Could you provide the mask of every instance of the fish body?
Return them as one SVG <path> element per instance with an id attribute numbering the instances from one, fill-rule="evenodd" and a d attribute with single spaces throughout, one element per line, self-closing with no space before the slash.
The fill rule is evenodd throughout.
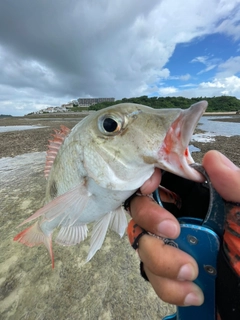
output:
<path id="1" fill-rule="evenodd" d="M 154 109 L 142 105 L 127 103 L 117 105 L 101 110 L 90 115 L 77 124 L 71 131 L 64 129 L 56 134 L 48 152 L 45 172 L 47 179 L 45 205 L 20 225 L 41 217 L 36 223 L 18 234 L 14 239 L 31 247 L 43 243 L 47 246 L 53 263 L 52 240 L 52 234 L 55 228 L 60 227 L 56 242 L 62 245 L 76 245 L 87 237 L 87 223 L 95 222 L 92 233 L 90 248 L 87 260 L 90 260 L 103 243 L 108 228 L 112 229 L 122 236 L 128 224 L 121 204 L 138 189 L 153 173 L 156 167 L 163 169 L 192 180 L 201 181 L 203 176 L 188 165 L 194 162 L 188 150 L 189 142 L 197 123 L 207 106 L 207 101 L 202 101 L 185 110 L 179 109 Z"/>

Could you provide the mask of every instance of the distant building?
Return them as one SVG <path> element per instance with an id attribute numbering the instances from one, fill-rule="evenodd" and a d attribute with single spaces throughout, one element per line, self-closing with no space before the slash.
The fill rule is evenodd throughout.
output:
<path id="1" fill-rule="evenodd" d="M 106 102 L 106 101 L 110 102 L 114 102 L 115 100 L 115 98 L 81 98 L 77 99 L 79 106 L 89 106 L 94 105 L 98 103 Z"/>
<path id="2" fill-rule="evenodd" d="M 48 107 L 43 111 L 51 113 L 55 111 L 53 110 L 56 108 L 52 107 Z"/>
<path id="3" fill-rule="evenodd" d="M 72 108 L 76 105 L 72 102 L 68 102 L 70 103 L 62 104 L 61 107 L 65 108 L 69 109 L 67 108 Z"/>
<path id="4" fill-rule="evenodd" d="M 66 107 L 62 106 L 60 107 L 48 107 L 44 109 L 36 111 L 37 112 L 30 113 L 33 114 L 37 114 L 50 113 L 65 112 L 67 111 Z"/>

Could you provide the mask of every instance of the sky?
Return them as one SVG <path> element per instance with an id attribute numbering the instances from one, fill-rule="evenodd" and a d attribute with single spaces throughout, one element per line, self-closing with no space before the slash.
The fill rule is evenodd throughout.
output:
<path id="1" fill-rule="evenodd" d="M 59 106 L 76 98 L 93 97 L 113 97 L 117 99 L 146 95 L 151 96 L 163 96 L 208 97 L 224 95 L 235 96 L 240 99 L 240 0 L 187 0 L 183 1 L 175 0 L 61 0 L 9 0 L 0 2 L 0 114 L 22 115 L 51 106 Z"/>

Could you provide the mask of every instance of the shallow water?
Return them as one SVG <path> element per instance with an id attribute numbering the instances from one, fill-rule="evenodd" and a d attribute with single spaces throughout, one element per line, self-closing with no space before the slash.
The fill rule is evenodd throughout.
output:
<path id="1" fill-rule="evenodd" d="M 189 145 L 189 149 L 190 153 L 195 152 L 200 152 L 201 150 L 193 145 Z"/>
<path id="2" fill-rule="evenodd" d="M 193 135 L 191 139 L 191 142 L 194 143 L 194 141 L 206 143 L 209 142 L 214 142 L 215 140 L 215 136 L 216 138 L 217 134 L 209 132 L 205 132 L 207 133 L 198 133 Z"/>
<path id="3" fill-rule="evenodd" d="M 195 144 L 194 143 L 194 141 L 206 143 L 209 142 L 214 142 L 216 136 L 224 136 L 228 137 L 236 135 L 240 135 L 240 123 L 232 122 L 212 121 L 213 119 L 232 118 L 231 116 L 215 116 L 217 117 L 209 116 L 203 116 L 200 120 L 198 126 L 197 124 L 197 129 L 199 129 L 205 131 L 205 132 L 194 134 L 191 139 L 191 143 Z"/>
<path id="4" fill-rule="evenodd" d="M 45 126 L 29 125 L 17 125 L 15 126 L 0 126 L 0 133 L 7 132 L 16 131 L 20 131 L 34 129 L 39 129 L 47 127 Z"/>
<path id="5" fill-rule="evenodd" d="M 197 127 L 199 129 L 212 133 L 216 135 L 227 136 L 240 135 L 240 123 L 232 122 L 212 121 L 214 119 L 220 119 L 233 118 L 230 116 L 202 116 Z"/>

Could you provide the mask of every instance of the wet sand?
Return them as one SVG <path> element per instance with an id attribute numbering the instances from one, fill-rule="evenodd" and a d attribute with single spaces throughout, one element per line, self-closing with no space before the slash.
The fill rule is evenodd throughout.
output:
<path id="1" fill-rule="evenodd" d="M 55 260 L 55 267 L 52 271 L 49 255 L 43 246 L 30 248 L 12 241 L 13 237 L 24 228 L 17 228 L 18 224 L 35 212 L 43 203 L 46 183 L 43 173 L 47 142 L 54 128 L 59 128 L 61 123 L 71 128 L 82 118 L 78 114 L 76 118 L 70 117 L 48 119 L 32 118 L 0 119 L 0 126 L 7 125 L 44 125 L 48 128 L 0 133 L 0 194 L 1 198 L 0 209 L 0 319 L 9 319 L 13 320 L 34 319 L 44 320 L 53 319 L 87 319 L 91 320 L 126 319 L 140 320 L 153 319 L 160 319 L 167 314 L 173 312 L 174 308 L 158 299 L 150 285 L 138 275 L 139 263 L 136 253 L 130 246 L 126 235 L 121 239 L 113 232 L 109 231 L 102 248 L 89 263 L 85 264 L 89 242 L 89 238 L 80 245 L 72 247 L 64 247 L 53 244 Z M 217 137 L 215 142 L 204 143 L 194 142 L 195 146 L 202 150 L 193 154 L 195 161 L 200 162 L 205 152 L 212 149 L 216 149 L 227 155 L 235 164 L 240 165 L 240 135 L 231 138 Z"/>

